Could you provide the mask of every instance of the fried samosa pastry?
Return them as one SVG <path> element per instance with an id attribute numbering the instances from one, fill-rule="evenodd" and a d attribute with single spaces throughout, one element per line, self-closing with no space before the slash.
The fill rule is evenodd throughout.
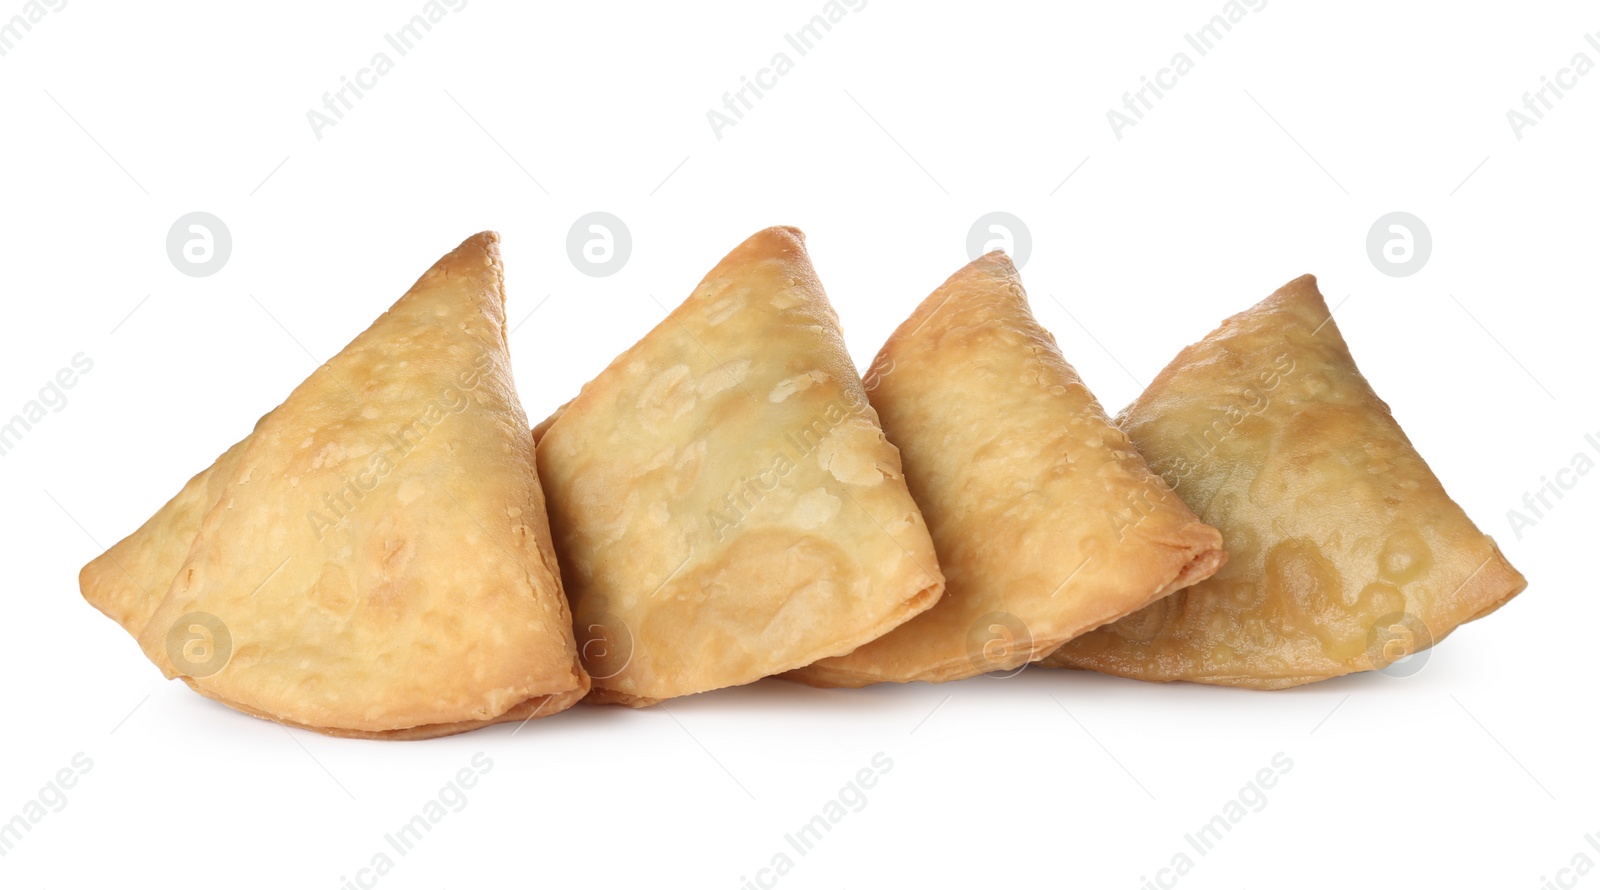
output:
<path id="1" fill-rule="evenodd" d="M 924 520 L 904 484 L 898 451 L 886 439 L 843 344 L 838 321 L 810 264 L 799 230 L 777 226 L 757 233 L 724 258 L 669 317 L 618 358 L 538 430 L 537 456 L 584 661 L 594 680 L 593 701 L 634 706 L 752 681 L 853 650 L 930 607 L 944 586 Z"/>
<path id="2" fill-rule="evenodd" d="M 946 582 L 945 594 L 933 608 L 847 655 L 829 658 L 785 676 L 818 686 L 860 686 L 875 682 L 944 681 L 1019 667 L 1048 654 L 1071 638 L 1128 614 L 1216 571 L 1226 558 L 1218 531 L 1202 523 L 1148 466 L 1103 410 L 1031 312 L 1017 272 L 1009 258 L 997 250 L 970 263 L 933 292 L 888 340 L 872 366 L 868 395 L 890 440 L 900 448 L 909 487 L 926 518 Z"/>
<path id="3" fill-rule="evenodd" d="M 129 631 L 168 678 L 181 677 L 200 694 L 257 716 L 334 735 L 375 738 L 424 738 L 559 712 L 583 697 L 590 685 L 579 664 L 531 447 L 509 368 L 498 236 L 483 232 L 440 260 L 392 308 L 313 375 L 143 526 L 83 569 L 80 580 L 84 598 Z"/>
<path id="4" fill-rule="evenodd" d="M 1381 669 L 1442 639 L 1459 625 L 1489 613 L 1526 587 L 1526 581 L 1452 500 L 1360 373 L 1311 275 L 1289 283 L 1181 353 L 1118 418 L 1142 453 L 1202 518 L 1222 530 L 1231 558 L 1215 576 L 1065 645 L 1044 663 L 1155 681 L 1181 680 L 1256 688 L 1284 688 L 1359 671 Z"/>

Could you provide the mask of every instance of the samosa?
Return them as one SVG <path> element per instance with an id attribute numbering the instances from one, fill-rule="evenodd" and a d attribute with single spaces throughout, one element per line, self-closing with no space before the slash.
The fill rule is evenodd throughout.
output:
<path id="1" fill-rule="evenodd" d="M 890 440 L 901 449 L 908 484 L 927 521 L 947 586 L 939 604 L 871 643 L 785 675 L 818 686 L 857 686 L 884 681 L 944 681 L 1019 667 L 1047 655 L 1068 640 L 1208 576 L 1226 560 L 1219 532 L 1196 519 L 1111 422 L 1046 330 L 1033 317 L 1016 268 L 1005 254 L 996 250 L 968 264 L 932 293 L 890 337 L 871 367 L 869 397 Z"/>
<path id="2" fill-rule="evenodd" d="M 926 525 L 906 486 L 897 449 L 886 440 L 841 337 L 839 325 L 795 228 L 775 227 L 756 233 L 722 260 L 679 307 L 536 430 L 539 469 L 586 666 L 595 680 L 591 700 L 635 706 L 752 681 L 851 651 L 935 604 L 944 586 Z"/>
<path id="3" fill-rule="evenodd" d="M 1294 280 L 1181 353 L 1117 419 L 1134 443 L 1199 516 L 1222 531 L 1231 558 L 1215 576 L 1065 645 L 1043 663 L 1155 681 L 1181 680 L 1259 688 L 1288 687 L 1359 671 L 1384 669 L 1444 638 L 1460 624 L 1487 615 L 1526 587 L 1526 581 L 1450 497 L 1358 369 L 1312 275 Z"/>
<path id="4" fill-rule="evenodd" d="M 468 240 L 433 266 L 391 309 L 316 372 L 142 527 L 82 569 L 84 597 L 136 637 L 145 653 L 169 678 L 181 677 L 198 692 L 247 713 L 333 735 L 381 738 L 424 738 L 560 712 L 584 696 L 590 685 L 579 663 L 532 452 L 508 362 L 502 270 L 496 234 L 487 231 Z"/>

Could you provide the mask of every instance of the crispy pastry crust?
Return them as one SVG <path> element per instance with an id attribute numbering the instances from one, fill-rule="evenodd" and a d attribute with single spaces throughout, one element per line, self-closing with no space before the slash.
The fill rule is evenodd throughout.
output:
<path id="1" fill-rule="evenodd" d="M 886 439 L 845 349 L 839 326 L 795 229 L 779 227 L 760 231 L 730 253 L 671 315 L 588 384 L 539 429 L 538 461 L 586 667 L 595 679 L 591 700 L 635 706 L 759 679 L 855 649 L 933 605 L 945 586 L 920 512 L 907 491 L 897 450 Z"/>
<path id="2" fill-rule="evenodd" d="M 858 686 L 875 682 L 944 681 L 1018 667 L 1046 655 L 1068 640 L 1212 574 L 1226 559 L 1218 531 L 1200 522 L 1149 467 L 1104 411 L 1031 312 L 1016 269 L 998 250 L 970 263 L 933 292 L 888 340 L 871 368 L 869 397 L 905 461 L 907 481 L 927 520 L 946 580 L 946 594 L 936 606 L 869 644 L 785 675 L 818 686 Z"/>
<path id="3" fill-rule="evenodd" d="M 383 738 L 424 738 L 558 711 L 582 697 L 589 685 L 578 661 L 523 412 L 514 392 L 506 348 L 503 286 L 497 235 L 482 232 L 439 261 L 391 309 L 258 422 L 253 432 L 196 477 L 144 526 L 85 567 L 79 579 L 86 599 L 137 637 L 146 654 L 169 678 L 181 677 L 200 693 L 248 713 L 334 735 Z M 170 634 L 184 633 L 194 612 L 216 617 L 231 636 L 231 658 L 216 673 L 173 661 Z"/>
<path id="4" fill-rule="evenodd" d="M 1385 666 L 1444 638 L 1460 624 L 1485 615 L 1525 588 L 1526 581 L 1451 499 L 1357 368 L 1310 275 L 1291 282 L 1254 307 L 1229 319 L 1206 339 L 1185 349 L 1119 417 L 1119 424 L 1198 515 L 1222 530 L 1231 558 L 1214 577 L 1064 646 L 1044 663 L 1155 681 L 1182 680 L 1258 688 L 1281 688 Z"/>

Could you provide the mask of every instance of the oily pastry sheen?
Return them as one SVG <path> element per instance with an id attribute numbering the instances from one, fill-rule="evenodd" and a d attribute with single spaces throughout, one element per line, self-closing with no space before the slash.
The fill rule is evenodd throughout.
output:
<path id="1" fill-rule="evenodd" d="M 1204 340 L 1185 349 L 1118 419 L 1143 454 L 1202 518 L 1222 530 L 1231 558 L 1215 576 L 1065 645 L 1043 662 L 1153 681 L 1183 680 L 1259 688 L 1280 688 L 1382 667 L 1440 640 L 1462 623 L 1485 615 L 1525 588 L 1525 580 L 1451 499 L 1358 370 L 1311 275 L 1285 285 L 1257 306 L 1231 318 Z"/>
<path id="2" fill-rule="evenodd" d="M 515 394 L 508 361 L 502 276 L 497 235 L 483 232 L 440 260 L 392 308 L 313 375 L 143 526 L 83 569 L 80 580 L 84 598 L 136 636 L 146 655 L 169 677 L 181 677 L 198 692 L 247 713 L 337 736 L 423 738 L 559 712 L 582 698 L 590 685 L 579 664 L 523 413 Z"/>
<path id="3" fill-rule="evenodd" d="M 786 676 L 819 686 L 857 686 L 884 681 L 944 681 L 1020 667 L 1049 653 L 1074 636 L 1121 617 L 1213 573 L 1226 560 L 1219 531 L 1201 522 L 1148 466 L 1123 433 L 1113 426 L 1047 331 L 1034 319 L 1015 267 L 997 250 L 970 263 L 933 292 L 888 340 L 874 363 L 873 385 L 868 394 L 890 440 L 900 448 L 908 484 L 928 523 L 946 582 L 945 594 L 933 608 L 847 655 L 828 658 Z"/>
<path id="4" fill-rule="evenodd" d="M 538 463 L 585 664 L 595 680 L 592 700 L 640 706 L 668 698 L 749 682 L 852 650 L 932 606 L 945 586 L 923 518 L 906 488 L 897 450 L 886 440 L 842 340 L 838 323 L 795 228 L 775 227 L 757 233 L 724 258 L 669 317 L 617 359 L 538 430 Z"/>

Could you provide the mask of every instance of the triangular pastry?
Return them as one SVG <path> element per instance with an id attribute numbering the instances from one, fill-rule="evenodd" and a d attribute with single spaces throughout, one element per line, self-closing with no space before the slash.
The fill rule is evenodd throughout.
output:
<path id="1" fill-rule="evenodd" d="M 1285 285 L 1258 305 L 1227 320 L 1206 339 L 1185 349 L 1117 419 L 1144 455 L 1203 519 L 1221 529 L 1231 558 L 1215 576 L 1064 646 L 1044 662 L 1154 681 L 1182 680 L 1259 688 L 1281 688 L 1389 665 L 1440 640 L 1462 623 L 1485 615 L 1525 588 L 1525 580 L 1451 499 L 1358 370 L 1311 275 Z"/>
<path id="2" fill-rule="evenodd" d="M 795 228 L 774 227 L 757 233 L 722 260 L 671 315 L 617 359 L 538 429 L 538 463 L 585 663 L 594 680 L 593 700 L 634 706 L 751 681 L 853 650 L 930 607 L 944 587 L 925 524 L 904 483 L 898 452 L 885 438 L 842 340 L 839 325 Z"/>
<path id="3" fill-rule="evenodd" d="M 1211 574 L 1226 560 L 1218 530 L 1201 523 L 1153 471 L 1102 409 L 1031 312 L 1016 269 L 999 250 L 971 262 L 934 291 L 888 340 L 871 368 L 869 397 L 891 442 L 900 447 L 909 487 L 926 518 L 947 586 L 938 604 L 873 642 L 786 675 L 816 686 L 857 686 L 884 681 L 944 681 L 1019 667 L 1050 653 L 1065 642 Z"/>
<path id="4" fill-rule="evenodd" d="M 315 373 L 142 527 L 84 568 L 79 579 L 86 599 L 137 637 L 146 654 L 169 677 L 181 677 L 203 695 L 258 716 L 343 737 L 422 738 L 559 712 L 589 689 L 577 655 L 523 413 L 513 387 L 507 352 L 502 274 L 496 234 L 483 232 L 440 260 L 390 310 Z"/>

